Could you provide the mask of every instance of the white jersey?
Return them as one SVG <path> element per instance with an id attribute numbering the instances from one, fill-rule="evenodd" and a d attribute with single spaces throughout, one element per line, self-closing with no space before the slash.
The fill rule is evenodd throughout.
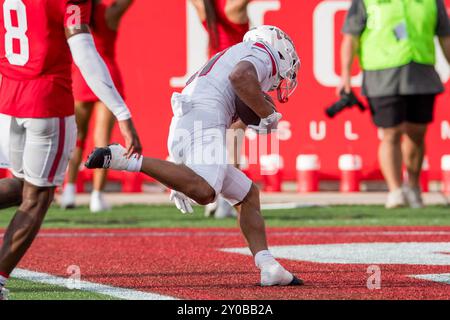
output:
<path id="1" fill-rule="evenodd" d="M 257 72 L 262 89 L 265 92 L 272 90 L 278 76 L 277 63 L 279 58 L 274 54 L 272 49 L 263 43 L 243 42 L 232 47 L 216 55 L 193 77 L 191 81 L 183 91 L 182 94 L 188 96 L 194 108 L 202 108 L 214 113 L 217 117 L 217 125 L 228 127 L 230 126 L 236 114 L 235 103 L 236 96 L 229 79 L 230 74 L 238 63 L 242 61 L 247 61 L 253 64 Z"/>
<path id="2" fill-rule="evenodd" d="M 278 70 L 277 71 L 278 58 L 272 53 L 272 49 L 261 43 L 245 42 L 234 46 L 216 55 L 195 75 L 181 94 L 175 93 L 172 97 L 172 107 L 174 115 L 172 119 L 168 141 L 168 148 L 171 160 L 177 163 L 183 163 L 200 176 L 215 190 L 216 196 L 220 194 L 233 205 L 242 202 L 248 194 L 252 184 L 251 180 L 238 169 L 228 162 L 226 136 L 226 130 L 232 123 L 236 114 L 235 101 L 236 96 L 228 77 L 238 63 L 242 61 L 248 61 L 254 65 L 263 91 L 271 91 L 277 82 Z"/>

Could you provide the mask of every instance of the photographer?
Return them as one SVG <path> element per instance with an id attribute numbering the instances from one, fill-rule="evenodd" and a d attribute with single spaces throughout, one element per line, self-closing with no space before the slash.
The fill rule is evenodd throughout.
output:
<path id="1" fill-rule="evenodd" d="M 394 208 L 408 205 L 414 208 L 423 207 L 419 180 L 425 151 L 424 140 L 428 125 L 432 122 L 436 95 L 443 92 L 444 88 L 434 67 L 435 61 L 435 53 L 434 36 L 438 36 L 447 60 L 450 60 L 450 25 L 443 0 L 389 0 L 385 1 L 371 0 L 353 0 L 343 29 L 344 37 L 341 48 L 342 82 L 337 89 L 339 93 L 343 90 L 348 93 L 351 91 L 351 69 L 355 55 L 358 54 L 361 66 L 364 71 L 363 93 L 368 99 L 375 125 L 381 129 L 383 138 L 379 148 L 379 162 L 390 192 L 386 204 L 386 208 Z M 408 171 L 408 180 L 402 187 L 402 162 Z"/>

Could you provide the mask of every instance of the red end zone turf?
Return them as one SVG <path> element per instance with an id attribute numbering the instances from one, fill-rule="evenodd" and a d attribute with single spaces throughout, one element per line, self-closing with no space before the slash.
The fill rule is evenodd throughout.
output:
<path id="1" fill-rule="evenodd" d="M 269 239 L 271 246 L 275 246 L 274 254 L 285 257 L 280 260 L 287 268 L 306 281 L 304 287 L 262 288 L 258 286 L 259 274 L 250 255 L 220 251 L 229 248 L 242 248 L 246 246 L 238 230 L 230 229 L 139 229 L 117 230 L 44 230 L 21 264 L 21 268 L 67 277 L 66 270 L 69 265 L 79 265 L 83 280 L 188 299 L 450 299 L 450 227 L 392 227 L 386 228 L 322 228 L 294 229 L 278 228 L 269 230 Z M 371 274 L 367 273 L 368 265 L 378 265 L 381 270 L 381 290 L 371 290 L 367 289 L 367 281 Z M 447 283 L 416 279 L 413 275 L 437 275 L 447 274 Z M 389 263 L 390 259 L 396 263 Z"/>

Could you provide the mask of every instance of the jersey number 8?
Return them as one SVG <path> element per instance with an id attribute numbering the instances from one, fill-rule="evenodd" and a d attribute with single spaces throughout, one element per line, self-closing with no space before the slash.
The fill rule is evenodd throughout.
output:
<path id="1" fill-rule="evenodd" d="M 28 28 L 26 9 L 25 4 L 20 0 L 5 0 L 3 4 L 4 24 L 6 30 L 5 39 L 5 51 L 7 59 L 11 65 L 24 66 L 29 60 L 29 41 L 26 35 Z M 15 40 L 18 40 L 20 44 L 20 53 L 14 53 L 14 44 Z M 17 26 L 13 26 L 12 18 L 14 12 L 17 17 Z"/>

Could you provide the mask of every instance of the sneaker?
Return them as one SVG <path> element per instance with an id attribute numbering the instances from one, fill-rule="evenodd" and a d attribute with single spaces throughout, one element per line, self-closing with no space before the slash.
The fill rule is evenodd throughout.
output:
<path id="1" fill-rule="evenodd" d="M 0 290 L 0 300 L 8 300 L 9 290 L 6 290 L 8 289 L 2 287 Z"/>
<path id="2" fill-rule="evenodd" d="M 104 197 L 103 193 L 94 191 L 91 195 L 90 205 L 90 209 L 91 213 L 96 213 L 110 211 L 111 207 L 104 198 Z"/>
<path id="3" fill-rule="evenodd" d="M 387 209 L 391 209 L 396 208 L 405 207 L 407 204 L 406 200 L 405 195 L 402 188 L 393 191 L 388 194 L 387 201 L 385 206 Z"/>
<path id="4" fill-rule="evenodd" d="M 60 201 L 60 207 L 63 209 L 74 209 L 75 207 L 76 190 L 74 185 L 69 185 L 68 183 L 64 189 Z"/>
<path id="5" fill-rule="evenodd" d="M 423 202 L 421 190 L 419 187 L 412 187 L 406 186 L 403 188 L 403 192 L 407 203 L 411 208 L 416 209 L 424 208 L 425 207 Z"/>
<path id="6" fill-rule="evenodd" d="M 129 159 L 125 155 L 127 150 L 122 146 L 118 144 L 112 144 L 107 147 L 103 148 L 97 148 L 89 155 L 88 159 L 84 165 L 89 169 L 110 169 L 122 171 L 124 170 L 133 171 L 130 167 L 133 162 L 141 156 L 136 154 Z"/>
<path id="7" fill-rule="evenodd" d="M 276 263 L 270 264 L 266 266 L 261 269 L 261 286 L 285 286 L 304 285 L 303 281 L 295 276 L 289 272 L 277 262 Z"/>
<path id="8" fill-rule="evenodd" d="M 233 218 L 237 217 L 237 213 L 236 209 L 227 202 L 224 198 L 220 196 L 218 199 L 217 204 L 217 208 L 215 211 L 214 216 L 216 219 L 220 219 Z"/>

